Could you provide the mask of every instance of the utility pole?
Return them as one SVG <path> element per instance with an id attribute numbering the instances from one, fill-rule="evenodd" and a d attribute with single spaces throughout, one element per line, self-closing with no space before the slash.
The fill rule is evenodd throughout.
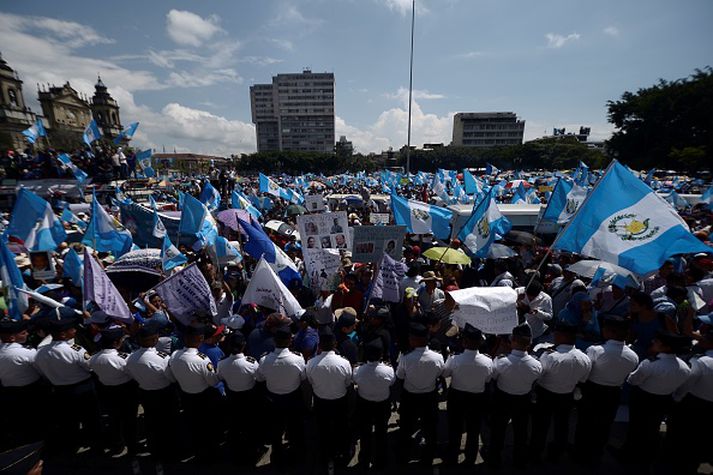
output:
<path id="1" fill-rule="evenodd" d="M 406 173 L 410 174 L 410 157 L 411 135 L 412 109 L 412 96 L 413 74 L 413 60 L 414 38 L 415 10 L 415 0 L 412 0 L 412 13 L 411 32 L 410 55 L 409 89 L 408 119 L 407 145 L 406 156 Z"/>

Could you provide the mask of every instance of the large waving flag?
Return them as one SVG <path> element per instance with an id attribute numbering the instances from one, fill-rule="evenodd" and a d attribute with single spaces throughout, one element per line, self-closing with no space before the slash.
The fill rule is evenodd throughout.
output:
<path id="1" fill-rule="evenodd" d="M 156 174 L 152 167 L 152 163 L 151 159 L 152 155 L 152 149 L 147 149 L 136 154 L 136 160 L 140 167 L 145 177 L 148 178 L 152 177 Z"/>
<path id="2" fill-rule="evenodd" d="M 554 222 L 561 224 L 568 222 L 583 202 L 587 194 L 586 188 L 559 177 L 546 208 L 542 216 L 542 220 Z"/>
<path id="3" fill-rule="evenodd" d="M 121 141 L 125 138 L 130 140 L 135 133 L 139 125 L 139 122 L 134 122 L 129 125 L 126 129 L 122 130 L 118 136 L 114 140 L 114 144 L 118 145 Z"/>
<path id="4" fill-rule="evenodd" d="M 237 191 L 233 191 L 231 195 L 231 204 L 232 208 L 238 209 L 242 209 L 247 210 L 257 221 L 263 214 L 246 198 Z"/>
<path id="5" fill-rule="evenodd" d="M 491 190 L 482 201 L 475 206 L 471 215 L 459 232 L 458 237 L 465 246 L 477 257 L 485 257 L 495 239 L 500 238 L 509 232 L 512 226 L 510 220 L 501 214 L 494 199 Z"/>
<path id="6" fill-rule="evenodd" d="M 281 280 L 276 275 L 271 265 L 267 262 L 265 258 L 261 258 L 253 272 L 252 277 L 243 295 L 242 300 L 242 304 L 256 304 L 285 314 L 288 316 L 296 316 L 302 309 L 299 303 Z"/>
<path id="7" fill-rule="evenodd" d="M 450 223 L 452 216 L 452 212 L 447 209 L 417 201 L 403 198 L 395 194 L 391 194 L 391 209 L 394 216 L 394 220 L 397 225 L 406 225 L 408 233 L 421 234 L 432 234 L 440 239 L 448 239 L 450 235 Z"/>
<path id="8" fill-rule="evenodd" d="M 69 155 L 62 153 L 57 156 L 57 158 L 62 164 L 65 167 L 72 171 L 75 177 L 79 181 L 80 185 L 86 181 L 88 177 L 87 173 L 82 170 L 75 165 L 72 161 Z"/>
<path id="9" fill-rule="evenodd" d="M 157 238 L 160 239 L 164 238 L 167 234 L 166 228 L 161 219 L 156 209 L 154 207 L 153 212 L 153 226 L 152 235 Z"/>
<path id="10" fill-rule="evenodd" d="M 47 135 L 46 131 L 43 125 L 42 120 L 38 118 L 34 124 L 30 127 L 22 132 L 26 139 L 30 144 L 34 144 L 39 137 L 46 137 Z"/>
<path id="11" fill-rule="evenodd" d="M 575 173 L 575 182 L 581 186 L 586 186 L 589 182 L 589 168 L 584 162 L 580 161 L 577 169 Z"/>
<path id="12" fill-rule="evenodd" d="M 686 224 L 672 207 L 615 159 L 567 226 L 554 242 L 552 248 L 589 256 L 619 265 L 641 275 L 657 270 L 670 256 L 700 252 L 713 253 L 713 249 L 705 245 L 691 234 Z"/>
<path id="13" fill-rule="evenodd" d="M 83 139 L 86 144 L 91 146 L 92 143 L 102 137 L 102 134 L 95 120 L 92 120 L 87 126 L 83 134 Z"/>
<path id="14" fill-rule="evenodd" d="M 217 228 L 217 224 L 204 204 L 191 195 L 184 194 L 181 216 L 179 227 L 179 235 L 195 236 L 201 247 L 208 245 L 213 244 L 218 234 Z"/>
<path id="15" fill-rule="evenodd" d="M 132 249 L 133 239 L 131 233 L 127 230 L 119 230 L 115 224 L 115 221 L 98 202 L 94 195 L 91 207 L 91 218 L 83 239 L 82 243 L 91 247 L 100 252 L 111 252 L 113 256 L 118 257 L 128 252 Z"/>
<path id="16" fill-rule="evenodd" d="M 18 193 L 6 233 L 23 241 L 25 247 L 32 251 L 53 251 L 60 243 L 66 239 L 66 233 L 60 220 L 53 211 L 49 203 L 31 191 L 21 188 Z"/>
<path id="17" fill-rule="evenodd" d="M 482 188 L 479 182 L 467 169 L 463 169 L 463 174 L 465 189 L 466 193 L 470 195 L 475 194 L 479 194 L 482 192 Z"/>
<path id="18" fill-rule="evenodd" d="M 243 259 L 242 255 L 238 249 L 234 246 L 223 236 L 218 236 L 215 242 L 215 246 L 216 256 L 220 265 L 225 265 L 229 263 L 237 264 Z"/>
<path id="19" fill-rule="evenodd" d="M 169 272 L 174 268 L 179 265 L 185 264 L 187 261 L 187 257 L 179 251 L 177 247 L 172 244 L 167 234 L 164 234 L 161 252 L 161 259 L 164 272 Z"/>
<path id="20" fill-rule="evenodd" d="M 485 174 L 488 175 L 493 175 L 493 174 L 497 175 L 500 171 L 499 169 L 490 163 L 487 163 L 486 166 Z"/>
<path id="21" fill-rule="evenodd" d="M 16 264 L 14 255 L 7 246 L 6 239 L 4 235 L 0 237 L 0 279 L 2 283 L 2 287 L 6 290 L 6 294 L 8 299 L 8 308 L 9 316 L 15 320 L 20 320 L 28 307 L 28 302 L 27 295 L 19 293 L 15 290 L 19 288 L 24 289 L 27 287 L 23 280 L 22 275 Z"/>
<path id="22" fill-rule="evenodd" d="M 259 191 L 265 193 L 271 194 L 272 195 L 297 204 L 301 204 L 304 203 L 304 197 L 299 193 L 291 189 L 286 189 L 280 186 L 270 178 L 260 172 L 259 177 Z"/>
<path id="23" fill-rule="evenodd" d="M 203 188 L 199 197 L 199 201 L 206 205 L 209 210 L 219 209 L 220 204 L 221 200 L 221 196 L 218 190 L 214 187 L 212 185 L 208 179 L 204 180 L 204 184 Z"/>
<path id="24" fill-rule="evenodd" d="M 259 224 L 256 225 L 238 218 L 238 222 L 248 236 L 248 241 L 243 247 L 244 251 L 256 260 L 264 257 L 267 262 L 286 284 L 295 279 L 302 279 L 295 264 L 267 235 Z"/>

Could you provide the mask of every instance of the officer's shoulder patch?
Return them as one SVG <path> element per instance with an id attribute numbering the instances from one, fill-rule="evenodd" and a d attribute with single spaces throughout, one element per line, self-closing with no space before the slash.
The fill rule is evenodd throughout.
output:
<path id="1" fill-rule="evenodd" d="M 299 352 L 295 350 L 291 350 L 292 353 L 301 357 L 303 356 L 302 353 Z"/>
<path id="2" fill-rule="evenodd" d="M 166 358 L 170 356 L 169 354 L 164 352 L 158 351 L 157 353 L 160 357 L 165 359 Z"/>
<path id="3" fill-rule="evenodd" d="M 89 360 L 91 357 L 91 355 L 87 352 L 85 352 L 84 355 L 85 360 Z"/>
<path id="4" fill-rule="evenodd" d="M 197 355 L 202 359 L 207 359 L 208 357 L 204 353 L 198 352 Z"/>
<path id="5" fill-rule="evenodd" d="M 256 359 L 251 356 L 246 356 L 246 360 L 251 363 L 255 363 L 257 362 Z"/>
<path id="6" fill-rule="evenodd" d="M 77 344 L 74 344 L 70 347 L 74 350 L 79 352 L 79 351 L 83 350 L 83 347 Z"/>
<path id="7" fill-rule="evenodd" d="M 209 362 L 207 365 L 207 367 L 208 371 L 212 372 L 216 371 L 215 370 L 213 366 L 212 363 Z"/>
<path id="8" fill-rule="evenodd" d="M 120 352 L 119 351 L 118 356 L 123 359 L 127 359 L 129 355 L 128 353 Z"/>

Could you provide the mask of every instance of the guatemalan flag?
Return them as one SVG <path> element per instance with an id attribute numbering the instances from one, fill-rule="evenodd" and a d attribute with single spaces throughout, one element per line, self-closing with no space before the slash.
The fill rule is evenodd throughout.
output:
<path id="1" fill-rule="evenodd" d="M 151 156 L 152 158 L 152 153 L 151 149 L 147 149 L 136 154 L 136 160 L 140 167 L 145 177 L 149 178 L 154 176 L 155 172 L 152 167 Z"/>
<path id="2" fill-rule="evenodd" d="M 698 252 L 713 253 L 713 249 L 705 245 L 691 234 L 687 225 L 674 209 L 615 159 L 567 226 L 552 245 L 552 249 L 567 251 L 593 257 L 608 262 L 617 264 L 638 274 L 643 275 L 656 270 L 671 256 Z"/>
<path id="3" fill-rule="evenodd" d="M 34 144 L 39 137 L 46 137 L 47 135 L 41 119 L 38 118 L 34 124 L 30 127 L 22 132 L 26 139 L 30 144 Z"/>
<path id="4" fill-rule="evenodd" d="M 82 243 L 95 249 L 101 252 L 111 252 L 113 256 L 118 257 L 130 251 L 132 248 L 133 241 L 131 233 L 127 230 L 119 230 L 115 224 L 114 220 L 98 202 L 94 195 L 91 207 L 91 218 L 83 239 Z"/>
<path id="5" fill-rule="evenodd" d="M 179 234 L 182 235 L 194 236 L 197 240 L 194 244 L 194 248 L 198 244 L 201 248 L 207 245 L 212 245 L 218 235 L 217 224 L 205 205 L 191 195 L 185 194 L 183 199 L 182 210 L 179 225 Z"/>
<path id="6" fill-rule="evenodd" d="M 9 224 L 6 233 L 23 241 L 25 247 L 31 251 L 53 251 L 62 242 L 66 239 L 66 233 L 63 224 L 53 211 L 49 203 L 31 191 L 21 188 L 18 193 Z"/>
<path id="7" fill-rule="evenodd" d="M 231 194 L 231 202 L 232 208 L 238 209 L 242 209 L 247 210 L 257 221 L 263 214 L 246 198 L 236 191 L 234 190 Z"/>
<path id="8" fill-rule="evenodd" d="M 204 186 L 199 197 L 199 201 L 200 201 L 207 206 L 209 210 L 219 209 L 220 204 L 221 200 L 221 196 L 218 190 L 214 187 L 212 185 L 209 180 L 205 179 L 204 182 Z"/>
<path id="9" fill-rule="evenodd" d="M 244 244 L 243 248 L 246 253 L 255 259 L 259 259 L 263 256 L 265 260 L 286 285 L 295 279 L 302 279 L 295 264 L 267 235 L 259 224 L 254 224 L 238 218 L 238 222 L 248 236 L 248 242 Z"/>
<path id="10" fill-rule="evenodd" d="M 92 142 L 93 142 L 101 138 L 102 134 L 95 120 L 92 120 L 87 126 L 83 134 L 83 139 L 86 144 L 91 146 Z"/>
<path id="11" fill-rule="evenodd" d="M 495 239 L 500 238 L 509 232 L 512 226 L 510 220 L 501 214 L 494 199 L 491 191 L 475 206 L 471 215 L 468 220 L 458 234 L 458 237 L 465 246 L 477 257 L 485 257 Z"/>
<path id="12" fill-rule="evenodd" d="M 177 247 L 172 243 L 167 234 L 164 234 L 161 252 L 161 259 L 164 272 L 169 272 L 177 266 L 187 263 L 187 257 L 179 251 Z"/>
<path id="13" fill-rule="evenodd" d="M 581 186 L 559 177 L 546 208 L 541 219 L 545 221 L 555 222 L 560 224 L 568 222 L 583 202 L 587 195 L 587 189 Z"/>
<path id="14" fill-rule="evenodd" d="M 239 250 L 224 237 L 219 235 L 215 242 L 215 246 L 216 256 L 220 265 L 235 264 L 239 263 L 243 258 Z"/>
<path id="15" fill-rule="evenodd" d="M 134 122 L 129 125 L 126 129 L 122 130 L 118 136 L 114 140 L 114 144 L 118 145 L 124 138 L 131 139 L 135 133 L 139 125 L 139 122 Z"/>
<path id="16" fill-rule="evenodd" d="M 478 181 L 467 169 L 463 169 L 463 174 L 465 189 L 466 193 L 470 195 L 475 194 L 479 194 L 483 191 Z"/>
<path id="17" fill-rule="evenodd" d="M 8 301 L 8 312 L 10 317 L 14 320 L 19 320 L 23 318 L 23 314 L 28 308 L 28 299 L 26 294 L 18 293 L 17 288 L 23 289 L 27 288 L 15 260 L 15 255 L 8 249 L 6 241 L 6 235 L 0 236 L 0 279 L 2 287 L 5 290 Z"/>
<path id="18" fill-rule="evenodd" d="M 75 165 L 68 154 L 62 153 L 57 156 L 58 161 L 65 167 L 72 171 L 75 177 L 78 181 L 80 185 L 86 181 L 88 177 L 87 173 L 82 170 Z"/>
<path id="19" fill-rule="evenodd" d="M 450 223 L 452 216 L 452 212 L 447 209 L 417 201 L 403 198 L 395 194 L 391 194 L 391 209 L 394 216 L 395 223 L 398 225 L 406 225 L 408 233 L 421 234 L 431 234 L 440 239 L 448 239 L 451 231 L 450 227 Z"/>

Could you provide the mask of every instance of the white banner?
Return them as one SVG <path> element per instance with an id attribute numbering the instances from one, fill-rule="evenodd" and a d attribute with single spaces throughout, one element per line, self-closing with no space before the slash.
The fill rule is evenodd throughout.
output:
<path id="1" fill-rule="evenodd" d="M 370 298 L 377 299 L 381 299 L 386 302 L 400 302 L 402 295 L 401 282 L 407 270 L 407 266 L 403 263 L 394 260 L 388 254 L 384 254 L 379 267 L 379 272 L 374 283 Z"/>
<path id="2" fill-rule="evenodd" d="M 124 299 L 111 281 L 102 267 L 91 254 L 88 248 L 85 248 L 84 261 L 84 284 L 83 289 L 85 302 L 93 302 L 109 316 L 129 323 L 133 321 L 133 317 Z"/>
<path id="3" fill-rule="evenodd" d="M 265 260 L 261 258 L 257 265 L 241 300 L 241 304 L 255 304 L 292 316 L 296 315 L 302 308 L 296 299 L 291 293 Z"/>
<path id="4" fill-rule="evenodd" d="M 335 277 L 341 266 L 341 258 L 338 250 L 330 249 L 303 249 L 303 258 L 308 279 L 310 284 L 310 288 L 316 293 L 322 290 L 327 290 L 331 291 L 335 290 L 339 282 Z"/>
<path id="5" fill-rule="evenodd" d="M 318 213 L 322 212 L 326 210 L 326 203 L 322 194 L 316 194 L 314 195 L 305 195 L 305 207 L 309 213 Z"/>
<path id="6" fill-rule="evenodd" d="M 195 263 L 191 265 L 165 279 L 153 289 L 163 299 L 171 313 L 184 324 L 189 325 L 194 318 L 194 312 L 208 312 L 214 317 L 217 313 L 216 305 L 208 283 Z"/>
<path id="7" fill-rule="evenodd" d="M 517 292 L 509 287 L 473 287 L 449 292 L 450 296 L 454 299 L 457 305 L 453 317 L 454 322 L 462 329 L 467 322 L 479 329 L 484 333 L 500 335 L 509 334 L 518 322 L 516 300 L 517 302 Z"/>

